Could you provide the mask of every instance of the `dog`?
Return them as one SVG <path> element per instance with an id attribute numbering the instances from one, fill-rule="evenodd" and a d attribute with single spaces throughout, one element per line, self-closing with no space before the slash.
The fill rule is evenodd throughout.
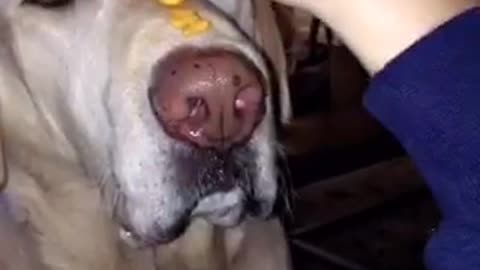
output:
<path id="1" fill-rule="evenodd" d="M 189 0 L 186 5 L 212 24 L 209 31 L 193 37 L 170 25 L 168 10 L 153 0 L 0 0 L 0 144 L 1 148 L 0 169 L 0 268 L 6 270 L 31 270 L 242 269 L 290 269 L 289 251 L 283 226 L 273 210 L 282 192 L 277 165 L 280 151 L 276 131 L 278 112 L 275 108 L 278 85 L 285 81 L 256 43 L 251 21 L 240 19 L 227 9 L 205 1 Z"/>

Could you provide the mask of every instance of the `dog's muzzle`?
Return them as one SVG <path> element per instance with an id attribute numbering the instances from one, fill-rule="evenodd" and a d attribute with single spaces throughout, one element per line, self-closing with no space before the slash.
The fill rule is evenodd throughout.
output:
<path id="1" fill-rule="evenodd" d="M 265 115 L 266 101 L 265 85 L 260 71 L 243 55 L 223 49 L 205 49 L 183 48 L 171 53 L 157 63 L 152 74 L 152 83 L 148 93 L 152 110 L 158 121 L 159 127 L 179 145 L 172 155 L 172 165 L 175 172 L 175 182 L 182 191 L 182 202 L 185 206 L 174 224 L 153 226 L 146 235 L 137 235 L 134 227 L 126 225 L 122 235 L 128 241 L 142 246 L 168 242 L 178 237 L 193 218 L 204 218 L 217 225 L 224 226 L 233 226 L 241 222 L 246 215 L 265 216 L 269 214 L 265 203 L 257 200 L 252 182 L 257 178 L 256 150 L 250 144 L 252 136 Z"/>

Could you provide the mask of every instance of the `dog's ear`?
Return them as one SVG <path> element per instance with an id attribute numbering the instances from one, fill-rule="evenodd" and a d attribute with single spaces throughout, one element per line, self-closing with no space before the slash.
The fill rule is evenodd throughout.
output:
<path id="1" fill-rule="evenodd" d="M 210 0 L 211 3 L 222 11 L 231 19 L 245 32 L 248 36 L 253 37 L 255 32 L 254 19 L 254 8 L 252 0 L 244 0 L 240 1 L 236 0 Z"/>
<path id="2" fill-rule="evenodd" d="M 254 39 L 257 43 L 264 51 L 271 61 L 273 71 L 276 75 L 275 78 L 277 81 L 277 87 L 275 95 L 276 103 L 278 107 L 277 116 L 282 123 L 288 123 L 292 114 L 290 95 L 290 90 L 288 80 L 288 76 L 287 57 L 285 48 L 280 30 L 278 26 L 276 14 L 273 8 L 272 1 L 268 0 L 253 0 L 254 18 L 253 26 L 254 30 Z"/>

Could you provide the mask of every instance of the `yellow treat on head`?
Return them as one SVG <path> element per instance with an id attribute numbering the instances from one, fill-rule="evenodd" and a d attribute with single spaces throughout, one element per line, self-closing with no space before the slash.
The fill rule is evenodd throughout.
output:
<path id="1" fill-rule="evenodd" d="M 186 17 L 197 16 L 197 14 L 194 10 L 185 8 L 172 8 L 170 11 L 171 16 L 174 18 L 179 18 Z"/>
<path id="2" fill-rule="evenodd" d="M 171 18 L 170 22 L 175 28 L 182 29 L 196 23 L 201 20 L 197 15 L 194 15 L 190 16 L 183 16 L 175 17 Z"/>
<path id="3" fill-rule="evenodd" d="M 195 10 L 183 7 L 173 7 L 180 5 L 185 1 L 177 0 L 157 0 L 163 4 L 169 6 L 170 20 L 170 24 L 174 27 L 178 29 L 182 30 L 184 35 L 189 37 L 207 32 L 211 28 L 210 22 L 200 17 Z"/>
<path id="4" fill-rule="evenodd" d="M 196 22 L 189 25 L 185 28 L 183 32 L 185 36 L 191 37 L 197 35 L 202 34 L 210 30 L 211 25 L 209 21 L 204 20 L 200 20 Z"/>
<path id="5" fill-rule="evenodd" d="M 186 1 L 184 0 L 157 0 L 160 4 L 168 6 L 177 6 L 182 4 Z"/>

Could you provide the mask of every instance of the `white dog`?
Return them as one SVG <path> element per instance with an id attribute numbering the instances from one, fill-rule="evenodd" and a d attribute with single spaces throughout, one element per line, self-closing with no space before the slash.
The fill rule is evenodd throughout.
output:
<path id="1" fill-rule="evenodd" d="M 277 219 L 263 220 L 270 216 L 279 191 L 276 163 L 277 150 L 273 101 L 277 80 L 262 54 L 248 37 L 248 20 L 228 17 L 210 4 L 192 0 L 187 5 L 212 23 L 211 31 L 190 38 L 169 24 L 169 11 L 154 0 L 28 0 L 0 0 L 0 99 L 2 156 L 0 171 L 3 184 L 0 199 L 0 270 L 43 269 L 47 270 L 194 269 L 289 269 L 289 256 L 283 229 Z"/>

